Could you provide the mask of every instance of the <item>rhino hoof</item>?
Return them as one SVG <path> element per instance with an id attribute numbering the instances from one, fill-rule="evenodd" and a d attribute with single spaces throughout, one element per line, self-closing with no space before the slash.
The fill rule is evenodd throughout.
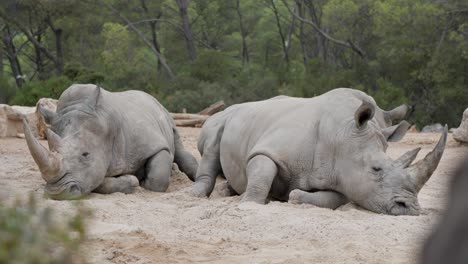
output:
<path id="1" fill-rule="evenodd" d="M 127 186 L 122 190 L 123 193 L 128 194 L 135 193 L 137 189 L 139 186 L 139 181 L 136 176 L 130 175 L 125 175 L 120 177 L 126 179 L 128 184 L 124 184 Z"/>
<path id="2" fill-rule="evenodd" d="M 201 198 L 206 198 L 207 196 L 205 191 L 203 187 L 199 185 L 195 184 L 194 184 L 192 188 L 189 191 L 189 195 L 194 197 Z"/>
<path id="3" fill-rule="evenodd" d="M 289 195 L 289 198 L 288 202 L 292 204 L 301 204 L 300 198 L 301 196 L 301 191 L 296 189 L 292 191 L 291 191 Z"/>

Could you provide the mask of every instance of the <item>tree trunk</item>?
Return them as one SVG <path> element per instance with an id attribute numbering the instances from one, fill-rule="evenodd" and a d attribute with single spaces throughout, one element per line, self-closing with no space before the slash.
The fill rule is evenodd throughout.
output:
<path id="1" fill-rule="evenodd" d="M 157 52 L 161 53 L 160 46 L 159 42 L 158 41 L 156 26 L 157 25 L 157 21 L 153 21 L 149 22 L 151 34 L 152 38 L 151 37 L 151 42 Z M 145 0 L 141 0 L 141 5 L 144 11 L 146 16 L 149 17 L 149 11 L 147 7 L 146 2 Z M 158 73 L 160 72 L 161 68 L 161 62 L 158 58 L 157 63 L 157 67 Z M 156 19 L 160 19 L 162 17 L 162 13 L 159 9 L 156 18 Z"/>
<path id="2" fill-rule="evenodd" d="M 292 16 L 291 20 L 291 24 L 288 31 L 286 38 L 286 43 L 285 41 L 286 49 L 286 50 L 289 55 L 290 46 L 291 48 L 292 33 L 294 32 L 295 26 L 295 16 Z"/>
<path id="3" fill-rule="evenodd" d="M 281 39 L 284 56 L 284 58 L 287 64 L 289 65 L 289 58 L 288 51 L 285 40 L 285 37 L 281 26 L 280 19 L 277 9 L 276 4 L 275 6 L 274 0 L 270 0 L 275 16 L 279 34 Z"/>
<path id="4" fill-rule="evenodd" d="M 56 28 L 53 23 L 49 15 L 46 19 L 46 21 L 51 29 L 54 33 L 55 37 L 56 51 L 56 55 L 54 61 L 57 73 L 57 74 L 61 75 L 63 73 L 64 69 L 63 48 L 63 30 L 60 28 Z"/>
<path id="5" fill-rule="evenodd" d="M 307 53 L 305 37 L 304 30 L 304 23 L 303 21 L 299 21 L 300 23 L 300 33 L 299 31 L 300 42 L 302 54 L 303 62 L 305 67 L 307 68 L 308 66 L 308 57 Z M 300 17 L 304 17 L 305 11 L 303 5 L 303 3 L 299 0 L 297 2 L 298 12 Z"/>
<path id="6" fill-rule="evenodd" d="M 21 66 L 16 53 L 16 49 L 14 45 L 10 30 L 8 26 L 6 26 L 3 31 L 3 36 L 2 40 L 4 44 L 11 69 L 14 80 L 15 79 L 17 87 L 21 88 L 24 82 Z"/>
<path id="7" fill-rule="evenodd" d="M 4 70 L 4 66 L 3 61 L 4 57 L 4 53 L 2 48 L 0 48 L 0 76 L 3 76 Z"/>
<path id="8" fill-rule="evenodd" d="M 240 8 L 240 0 L 237 0 L 236 3 L 236 10 L 239 18 L 240 30 L 241 35 L 242 39 L 242 63 L 249 62 L 249 54 L 247 45 L 246 40 L 247 34 L 244 27 L 243 23 L 243 19 L 242 14 Z"/>
<path id="9" fill-rule="evenodd" d="M 188 13 L 188 4 L 189 0 L 176 0 L 176 2 L 179 8 L 179 12 L 181 17 L 182 23 L 182 27 L 184 32 L 184 36 L 186 41 L 187 50 L 191 61 L 195 61 L 196 57 L 196 51 L 195 46 L 192 29 L 191 28 Z"/>
<path id="10" fill-rule="evenodd" d="M 63 73 L 64 69 L 63 50 L 63 37 L 62 33 L 63 33 L 62 29 L 58 28 L 59 29 L 54 29 L 55 38 L 56 42 L 56 70 L 59 75 L 60 75 Z"/>
<path id="11" fill-rule="evenodd" d="M 35 57 L 36 71 L 38 75 L 38 79 L 40 80 L 44 80 L 47 79 L 47 76 L 45 76 L 44 65 L 42 58 L 40 49 L 36 46 L 34 48 L 35 53 Z M 39 43 L 41 43 L 41 34 L 38 34 L 36 38 Z M 31 78 L 33 78 L 32 76 Z"/>

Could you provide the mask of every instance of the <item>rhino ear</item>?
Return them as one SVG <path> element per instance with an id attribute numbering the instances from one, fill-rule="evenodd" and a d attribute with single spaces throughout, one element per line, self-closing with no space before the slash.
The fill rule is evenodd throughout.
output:
<path id="1" fill-rule="evenodd" d="M 91 94 L 86 100 L 86 104 L 90 106 L 91 108 L 95 109 L 97 106 L 99 101 L 101 90 L 101 89 L 97 84 L 94 90 Z"/>
<path id="2" fill-rule="evenodd" d="M 57 113 L 50 111 L 40 105 L 38 107 L 39 112 L 44 119 L 47 124 L 52 124 L 55 119 L 57 115 Z"/>
<path id="3" fill-rule="evenodd" d="M 408 130 L 410 126 L 410 125 L 407 121 L 403 120 L 397 125 L 396 125 L 382 129 L 382 132 L 388 142 L 396 142 L 402 139 Z"/>
<path id="4" fill-rule="evenodd" d="M 356 110 L 355 115 L 355 121 L 356 127 L 360 129 L 366 127 L 368 121 L 372 119 L 375 113 L 375 108 L 373 104 L 367 101 L 363 101 L 360 107 Z"/>

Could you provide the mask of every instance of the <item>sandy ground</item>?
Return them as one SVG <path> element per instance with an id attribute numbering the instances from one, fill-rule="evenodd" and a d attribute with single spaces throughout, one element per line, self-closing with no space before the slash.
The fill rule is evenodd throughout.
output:
<path id="1" fill-rule="evenodd" d="M 168 193 L 155 193 L 139 188 L 136 193 L 127 195 L 119 193 L 108 195 L 92 194 L 81 202 L 94 212 L 89 224 L 89 238 L 85 250 L 91 263 L 183 263 L 192 262 L 215 263 L 416 263 L 421 244 L 442 213 L 446 199 L 449 176 L 468 151 L 468 147 L 459 145 L 450 136 L 447 148 L 437 171 L 418 195 L 423 210 L 420 216 L 391 216 L 375 214 L 350 204 L 341 207 L 334 211 L 307 205 L 296 205 L 278 202 L 261 205 L 246 203 L 242 204 L 239 197 L 221 197 L 216 194 L 208 199 L 196 199 L 185 194 L 183 190 L 192 185 L 184 174 L 174 170 Z M 24 196 L 32 192 L 42 197 L 44 184 L 39 172 L 27 149 L 25 141 L 21 139 L 0 139 L 0 198 L 7 199 Z M 396 157 L 408 150 L 422 146 L 418 160 L 430 151 L 439 138 L 439 134 L 407 134 L 401 142 L 390 144 L 388 151 L 391 157 Z M 200 129 L 185 128 L 180 130 L 186 147 L 199 159 L 195 145 Z M 40 205 L 50 206 L 65 214 L 74 210 L 73 202 L 40 199 Z"/>

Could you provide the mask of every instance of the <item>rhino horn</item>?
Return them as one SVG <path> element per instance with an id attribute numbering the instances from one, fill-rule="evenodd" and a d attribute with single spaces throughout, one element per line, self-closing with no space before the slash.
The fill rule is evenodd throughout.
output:
<path id="1" fill-rule="evenodd" d="M 414 149 L 407 152 L 401 156 L 396 160 L 395 159 L 395 164 L 397 167 L 406 168 L 414 161 L 417 156 L 417 155 L 421 149 L 420 147 L 415 149 Z"/>
<path id="2" fill-rule="evenodd" d="M 34 160 L 38 166 L 41 172 L 42 176 L 46 182 L 51 182 L 56 174 L 60 171 L 60 162 L 59 158 L 56 153 L 53 153 L 49 151 L 42 145 L 39 142 L 33 135 L 29 125 L 25 119 L 23 119 L 23 126 L 24 132 L 28 147 L 32 156 Z"/>
<path id="3" fill-rule="evenodd" d="M 48 142 L 49 149 L 52 151 L 54 151 L 58 152 L 62 145 L 62 138 L 49 128 L 46 130 L 46 134 Z"/>
<path id="4" fill-rule="evenodd" d="M 428 180 L 437 167 L 444 151 L 447 139 L 448 128 L 446 124 L 444 130 L 439 140 L 439 141 L 435 147 L 431 152 L 427 154 L 425 158 L 412 165 L 406 169 L 410 176 L 410 180 L 415 187 L 418 192 Z"/>
<path id="5" fill-rule="evenodd" d="M 45 108 L 41 105 L 39 103 L 38 108 L 39 112 L 44 119 L 47 124 L 52 124 L 56 118 L 57 117 L 57 113 L 50 111 Z"/>
<path id="6" fill-rule="evenodd" d="M 405 104 L 403 104 L 391 110 L 387 111 L 384 112 L 384 115 L 385 121 L 389 123 L 390 124 L 392 124 L 393 121 L 403 119 L 406 115 L 409 109 L 409 107 Z"/>

